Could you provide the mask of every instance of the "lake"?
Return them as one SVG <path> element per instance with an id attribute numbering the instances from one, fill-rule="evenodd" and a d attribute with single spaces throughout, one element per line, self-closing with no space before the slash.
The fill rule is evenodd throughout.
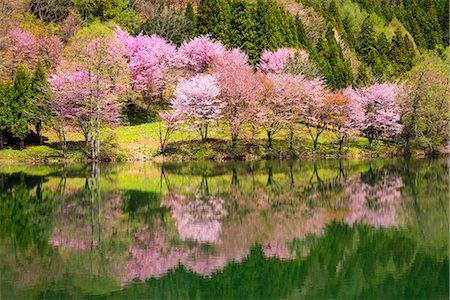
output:
<path id="1" fill-rule="evenodd" d="M 449 299 L 449 193 L 448 160 L 380 160 L 349 160 L 222 162 L 155 162 L 94 165 L 76 164 L 22 164 L 0 165 L 0 299 L 25 298 L 66 299 L 70 298 L 239 299 L 321 299 L 342 298 Z"/>

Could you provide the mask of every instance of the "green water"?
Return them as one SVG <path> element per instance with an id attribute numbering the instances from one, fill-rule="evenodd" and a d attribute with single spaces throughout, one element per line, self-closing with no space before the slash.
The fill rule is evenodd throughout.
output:
<path id="1" fill-rule="evenodd" d="M 135 163 L 100 165 L 0 165 L 0 299 L 67 299 L 71 298 L 164 299 L 373 299 L 449 299 L 449 191 L 448 160 L 438 160 L 308 161 L 272 161 L 219 163 L 207 162 Z"/>

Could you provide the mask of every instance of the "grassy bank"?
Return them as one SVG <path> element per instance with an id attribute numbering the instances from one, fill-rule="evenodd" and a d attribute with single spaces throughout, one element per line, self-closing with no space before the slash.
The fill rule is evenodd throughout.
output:
<path id="1" fill-rule="evenodd" d="M 305 128 L 300 127 L 295 136 L 294 149 L 290 150 L 286 132 L 281 131 L 275 136 L 272 149 L 268 149 L 265 133 L 261 132 L 253 135 L 250 130 L 244 130 L 236 147 L 232 148 L 227 128 L 223 126 L 211 129 L 208 141 L 203 144 L 194 130 L 186 128 L 174 134 L 171 139 L 164 157 L 159 150 L 158 133 L 159 123 L 148 123 L 135 126 L 125 126 L 103 132 L 104 140 L 104 149 L 108 148 L 108 153 L 118 160 L 146 160 L 167 158 L 179 160 L 184 159 L 213 159 L 217 160 L 238 159 L 281 158 L 301 158 L 318 157 L 323 158 L 339 156 L 337 140 L 333 133 L 326 131 L 321 135 L 317 149 L 314 151 L 312 141 Z M 0 151 L 0 161 L 57 161 L 61 160 L 76 161 L 86 160 L 86 156 L 83 138 L 79 133 L 69 133 L 67 137 L 68 143 L 68 154 L 63 157 L 59 141 L 53 131 L 48 131 L 43 134 L 47 142 L 42 146 L 29 145 L 24 149 L 20 149 L 7 147 Z M 392 156 L 398 154 L 398 145 L 381 141 L 370 147 L 366 138 L 352 138 L 346 146 L 341 155 L 347 157 Z"/>

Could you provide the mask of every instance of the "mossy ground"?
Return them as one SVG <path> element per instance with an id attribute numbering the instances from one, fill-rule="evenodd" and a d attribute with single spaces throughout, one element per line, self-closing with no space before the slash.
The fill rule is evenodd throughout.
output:
<path id="1" fill-rule="evenodd" d="M 317 157 L 321 158 L 343 156 L 353 157 L 376 156 L 393 156 L 399 152 L 399 145 L 393 142 L 388 143 L 381 141 L 370 147 L 367 139 L 359 137 L 350 139 L 341 154 L 339 152 L 336 138 L 332 132 L 326 131 L 320 136 L 318 147 L 314 151 L 312 141 L 305 127 L 299 126 L 295 136 L 293 150 L 289 149 L 287 134 L 283 129 L 274 137 L 272 150 L 268 148 L 265 132 L 261 131 L 255 134 L 248 128 L 244 130 L 236 146 L 232 147 L 226 125 L 221 125 L 210 129 L 208 141 L 202 143 L 196 131 L 187 126 L 174 134 L 171 138 L 164 156 L 160 153 L 158 138 L 159 122 L 142 124 L 134 126 L 124 126 L 103 132 L 104 139 L 109 144 L 113 144 L 116 149 L 114 155 L 119 160 L 141 160 L 162 158 L 175 159 L 213 159 L 217 160 L 238 159 L 283 158 L 300 158 Z M 28 145 L 25 149 L 20 149 L 8 147 L 0 151 L 0 161 L 47 161 L 64 160 L 79 161 L 88 159 L 81 134 L 71 133 L 67 134 L 68 146 L 68 152 L 65 158 L 61 150 L 59 141 L 53 131 L 48 131 L 43 134 L 47 139 L 45 145 L 41 146 Z"/>

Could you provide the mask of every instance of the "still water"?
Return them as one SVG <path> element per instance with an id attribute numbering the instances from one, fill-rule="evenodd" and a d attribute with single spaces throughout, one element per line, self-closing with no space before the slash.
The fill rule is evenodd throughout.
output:
<path id="1" fill-rule="evenodd" d="M 270 161 L 225 163 L 203 162 L 135 163 L 99 165 L 0 165 L 0 299 L 44 298 L 49 299 L 87 298 L 224 299 L 335 299 L 368 298 L 449 299 L 449 191 L 448 160 L 441 160 L 303 161 Z"/>

